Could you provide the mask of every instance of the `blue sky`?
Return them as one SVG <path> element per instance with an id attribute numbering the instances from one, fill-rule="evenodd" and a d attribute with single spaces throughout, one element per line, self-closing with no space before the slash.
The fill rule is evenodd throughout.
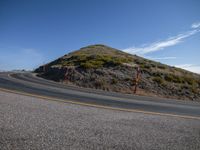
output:
<path id="1" fill-rule="evenodd" d="M 200 1 L 198 0 L 134 0 L 16 0 L 0 0 L 0 70 L 25 69 L 33 69 L 42 64 L 48 62 L 69 52 L 91 44 L 104 44 L 130 53 L 135 54 L 167 64 L 180 67 L 189 70 L 200 73 Z"/>

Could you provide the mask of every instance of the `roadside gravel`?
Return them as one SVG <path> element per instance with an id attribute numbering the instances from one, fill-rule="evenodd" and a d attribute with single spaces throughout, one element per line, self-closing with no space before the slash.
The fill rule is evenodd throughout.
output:
<path id="1" fill-rule="evenodd" d="M 123 150 L 121 149 L 144 150 L 200 150 L 200 120 L 196 120 L 171 117 L 128 112 L 117 111 L 77 105 L 67 103 L 63 103 L 51 101 L 25 96 L 3 92 L 0 92 L 0 150 L 39 150 L 43 149 L 54 150 L 76 149 L 80 150 L 97 149 L 116 149 Z"/>

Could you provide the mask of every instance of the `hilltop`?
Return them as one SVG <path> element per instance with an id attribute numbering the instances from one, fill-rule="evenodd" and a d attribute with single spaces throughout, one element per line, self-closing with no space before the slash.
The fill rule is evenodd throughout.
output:
<path id="1" fill-rule="evenodd" d="M 158 96 L 168 98 L 182 99 L 185 100 L 193 100 L 200 101 L 200 75 L 178 68 L 170 66 L 153 61 L 134 55 L 129 54 L 113 48 L 103 45 L 90 45 L 81 49 L 65 55 L 47 64 L 36 69 L 35 72 L 38 73 L 38 76 L 48 79 L 68 84 L 82 87 L 99 89 L 109 91 L 119 92 L 133 94 L 134 79 L 136 72 L 136 66 L 139 66 L 141 70 L 141 79 L 139 83 L 139 88 L 137 92 L 138 95 Z"/>

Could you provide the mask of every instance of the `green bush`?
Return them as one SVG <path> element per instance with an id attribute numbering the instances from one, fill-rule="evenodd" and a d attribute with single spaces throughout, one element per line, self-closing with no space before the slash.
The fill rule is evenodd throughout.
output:
<path id="1" fill-rule="evenodd" d="M 118 82 L 119 81 L 115 78 L 114 77 L 111 81 L 111 84 L 117 84 Z"/>
<path id="2" fill-rule="evenodd" d="M 147 64 L 146 65 L 145 63 L 144 68 L 149 69 L 151 68 L 151 66 Z"/>
<path id="3" fill-rule="evenodd" d="M 152 75 L 156 77 L 162 77 L 163 73 L 157 72 L 153 72 Z"/>
<path id="4" fill-rule="evenodd" d="M 186 82 L 190 85 L 194 85 L 198 83 L 196 82 L 195 79 L 188 77 L 184 77 L 185 82 Z"/>
<path id="5" fill-rule="evenodd" d="M 143 60 L 137 59 L 136 58 L 135 63 L 141 66 L 145 65 L 145 62 Z"/>
<path id="6" fill-rule="evenodd" d="M 106 85 L 104 80 L 96 80 L 94 85 L 95 85 L 96 88 L 104 88 L 105 84 Z"/>
<path id="7" fill-rule="evenodd" d="M 126 63 L 131 61 L 131 59 L 129 58 L 122 58 L 114 57 L 107 55 L 92 55 L 87 57 L 83 56 L 82 56 L 77 59 L 76 57 L 76 62 L 73 62 L 77 65 L 80 65 L 80 67 L 87 68 L 99 68 L 105 66 L 110 66 L 121 65 L 122 63 Z"/>
<path id="8" fill-rule="evenodd" d="M 166 74 L 168 75 L 165 75 L 164 79 L 169 82 L 172 82 L 173 80 L 173 76 L 170 74 Z"/>
<path id="9" fill-rule="evenodd" d="M 153 66 L 153 68 L 157 66 L 156 65 L 152 63 L 150 64 L 152 68 Z"/>
<path id="10" fill-rule="evenodd" d="M 189 86 L 185 85 L 183 85 L 179 88 L 184 89 L 189 89 Z"/>
<path id="11" fill-rule="evenodd" d="M 132 62 L 133 60 L 133 58 L 131 57 L 121 56 L 123 57 L 118 56 L 114 56 L 107 54 L 90 54 L 77 52 L 77 53 L 70 57 L 66 57 L 66 58 L 62 60 L 57 60 L 61 62 L 58 63 L 61 64 L 63 66 L 79 66 L 85 68 L 98 68 L 104 66 L 113 66 L 120 65 L 124 63 Z"/>
<path id="12" fill-rule="evenodd" d="M 133 79 L 128 77 L 123 80 L 127 82 L 129 81 L 132 81 Z"/>
<path id="13" fill-rule="evenodd" d="M 103 66 L 103 62 L 102 61 L 98 61 L 90 60 L 91 61 L 87 61 L 80 64 L 80 66 L 86 69 L 97 68 L 99 68 Z"/>
<path id="14" fill-rule="evenodd" d="M 155 77 L 154 76 L 153 81 L 159 84 L 163 84 L 164 81 L 163 80 L 161 77 Z"/>
<path id="15" fill-rule="evenodd" d="M 165 80 L 169 82 L 180 83 L 185 83 L 185 81 L 183 77 L 176 75 L 170 74 L 166 74 L 164 78 L 165 78 Z"/>
<path id="16" fill-rule="evenodd" d="M 174 76 L 174 82 L 177 83 L 184 83 L 185 82 L 183 77 L 179 76 Z"/>
<path id="17" fill-rule="evenodd" d="M 162 65 L 158 65 L 157 67 L 161 69 L 166 69 L 166 66 Z"/>

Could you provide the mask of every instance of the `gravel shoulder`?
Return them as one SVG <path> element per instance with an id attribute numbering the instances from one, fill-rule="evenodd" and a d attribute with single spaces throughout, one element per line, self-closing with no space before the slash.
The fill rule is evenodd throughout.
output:
<path id="1" fill-rule="evenodd" d="M 105 149 L 109 149 L 156 150 L 200 150 L 200 120 L 196 120 L 154 115 L 150 115 L 139 113 L 117 111 L 97 108 L 57 102 L 51 101 L 25 96 L 3 92 L 0 91 L 0 150 L 28 150 L 26 149 L 35 150 L 46 149 L 50 150 L 61 149 Z"/>

